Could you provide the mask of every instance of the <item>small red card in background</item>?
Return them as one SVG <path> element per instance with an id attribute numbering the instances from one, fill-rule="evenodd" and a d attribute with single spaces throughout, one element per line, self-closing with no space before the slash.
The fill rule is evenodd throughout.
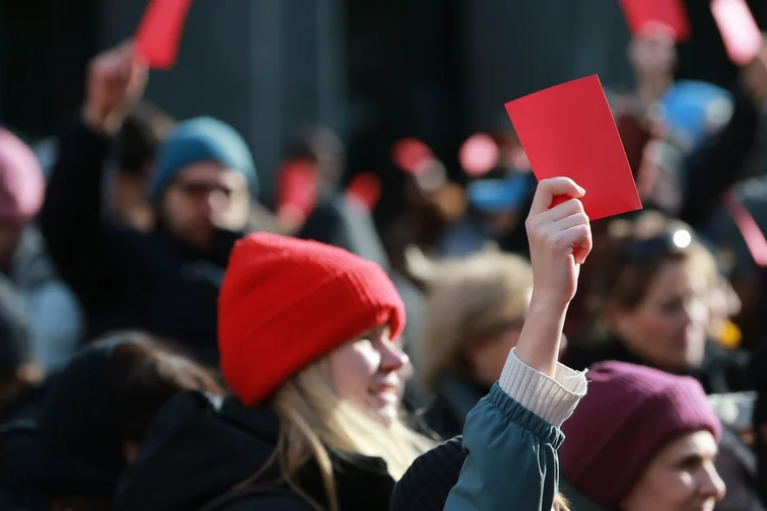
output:
<path id="1" fill-rule="evenodd" d="M 539 180 L 560 176 L 569 177 L 587 191 L 582 200 L 586 212 L 592 220 L 636 210 L 642 207 L 622 143 L 607 100 L 598 77 L 594 75 L 542 90 L 506 104 L 506 109 L 531 164 L 534 173 Z"/>
<path id="2" fill-rule="evenodd" d="M 761 267 L 767 266 L 767 240 L 753 217 L 745 206 L 736 197 L 732 191 L 728 191 L 723 198 L 723 202 L 728 212 L 734 221 L 738 229 L 743 237 L 749 251 L 756 264 Z"/>
<path id="3" fill-rule="evenodd" d="M 137 54 L 150 68 L 168 70 L 175 64 L 184 24 L 191 4 L 191 0 L 150 0 L 136 35 L 136 42 Z"/>
<path id="4" fill-rule="evenodd" d="M 735 64 L 743 66 L 751 62 L 761 51 L 763 40 L 762 34 L 745 0 L 713 0 L 711 4 L 712 13 L 718 26 L 728 54 L 730 58 Z"/>
<path id="5" fill-rule="evenodd" d="M 347 196 L 357 201 L 365 207 L 367 211 L 372 212 L 380 199 L 382 191 L 382 185 L 380 179 L 374 174 L 370 172 L 363 172 L 356 175 L 351 181 L 347 190 Z"/>
<path id="6" fill-rule="evenodd" d="M 406 138 L 400 140 L 395 143 L 392 149 L 392 158 L 394 162 L 399 168 L 412 175 L 424 170 L 427 163 L 435 158 L 431 149 L 423 142 L 414 138 Z"/>
<path id="7" fill-rule="evenodd" d="M 620 3 L 632 35 L 641 37 L 658 30 L 667 31 L 675 42 L 683 42 L 690 38 L 691 30 L 688 15 L 682 0 L 621 0 Z"/>
<path id="8" fill-rule="evenodd" d="M 302 221 L 309 217 L 316 205 L 318 198 L 319 175 L 316 164 L 309 160 L 303 159 L 292 159 L 285 162 L 277 173 L 277 205 L 276 209 L 278 217 L 288 217 L 292 220 Z"/>

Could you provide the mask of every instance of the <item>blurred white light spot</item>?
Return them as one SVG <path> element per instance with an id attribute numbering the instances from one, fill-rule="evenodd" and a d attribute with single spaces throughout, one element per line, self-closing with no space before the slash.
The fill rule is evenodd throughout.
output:
<path id="1" fill-rule="evenodd" d="M 691 243 L 692 237 L 689 231 L 685 230 L 677 230 L 673 235 L 672 242 L 673 240 L 674 245 L 681 249 L 687 248 Z"/>

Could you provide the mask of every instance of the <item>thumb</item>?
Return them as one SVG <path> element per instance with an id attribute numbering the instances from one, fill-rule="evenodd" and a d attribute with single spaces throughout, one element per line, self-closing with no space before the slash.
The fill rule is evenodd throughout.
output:
<path id="1" fill-rule="evenodd" d="M 583 188 L 576 184 L 572 179 L 564 177 L 553 178 L 541 180 L 538 184 L 530 211 L 530 214 L 537 214 L 542 213 L 550 209 L 554 197 L 561 196 L 567 196 L 571 198 L 580 198 L 584 196 L 586 192 Z"/>

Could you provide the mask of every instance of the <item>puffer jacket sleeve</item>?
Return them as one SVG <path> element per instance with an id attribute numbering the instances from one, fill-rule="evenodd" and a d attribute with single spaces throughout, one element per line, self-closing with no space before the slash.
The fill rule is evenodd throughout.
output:
<path id="1" fill-rule="evenodd" d="M 469 414 L 464 430 L 463 445 L 468 451 L 458 482 L 451 490 L 444 511 L 489 511 L 515 509 L 522 511 L 550 511 L 558 489 L 559 469 L 557 449 L 565 439 L 559 427 L 572 413 L 580 399 L 585 395 L 587 385 L 585 374 L 560 365 L 554 379 L 522 363 L 513 349 L 507 360 L 501 378 Z"/>

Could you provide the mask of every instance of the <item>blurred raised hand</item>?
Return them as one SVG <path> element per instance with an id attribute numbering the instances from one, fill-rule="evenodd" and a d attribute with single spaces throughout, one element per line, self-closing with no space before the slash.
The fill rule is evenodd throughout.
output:
<path id="1" fill-rule="evenodd" d="M 85 121 L 93 130 L 114 133 L 118 131 L 131 107 L 135 105 L 141 98 L 147 82 L 148 74 L 147 68 L 136 60 L 133 42 L 127 42 L 118 47 L 105 51 L 94 58 L 89 67 L 87 79 L 87 95 L 84 111 Z"/>

